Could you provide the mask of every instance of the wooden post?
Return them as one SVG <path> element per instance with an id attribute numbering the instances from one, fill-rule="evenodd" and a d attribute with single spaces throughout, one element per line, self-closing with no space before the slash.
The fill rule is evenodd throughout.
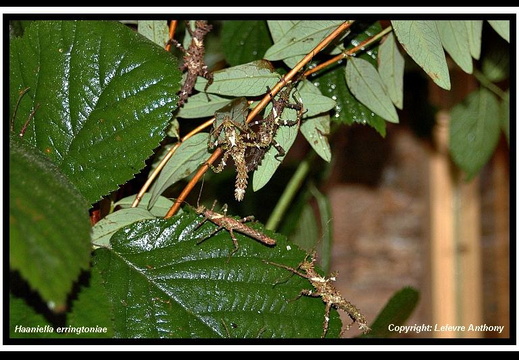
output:
<path id="1" fill-rule="evenodd" d="M 431 299 L 433 328 L 442 330 L 431 333 L 435 337 L 482 337 L 482 332 L 468 330 L 471 324 L 476 326 L 482 324 L 482 284 L 480 230 L 481 223 L 478 184 L 477 178 L 468 183 L 463 180 L 460 172 L 452 163 L 448 149 L 448 136 L 450 116 L 447 111 L 440 111 L 437 115 L 437 123 L 434 136 L 436 148 L 431 155 L 429 166 L 430 191 L 431 251 Z M 464 326 L 465 330 L 460 329 Z"/>
<path id="2" fill-rule="evenodd" d="M 436 146 L 430 158 L 429 169 L 430 220 L 431 224 L 430 245 L 431 269 L 431 305 L 433 326 L 456 325 L 456 291 L 455 276 L 456 270 L 455 263 L 454 226 L 452 214 L 452 207 L 454 195 L 448 149 L 448 131 L 449 117 L 447 112 L 438 112 L 434 137 Z M 432 332 L 434 337 L 455 337 L 456 333 L 452 331 Z"/>

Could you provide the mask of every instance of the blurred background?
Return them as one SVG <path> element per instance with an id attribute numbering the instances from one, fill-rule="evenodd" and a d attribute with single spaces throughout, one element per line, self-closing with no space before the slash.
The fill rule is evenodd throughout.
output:
<path id="1" fill-rule="evenodd" d="M 336 165 L 329 179 L 328 192 L 333 214 L 333 246 L 330 268 L 339 273 L 337 286 L 343 295 L 359 307 L 372 322 L 392 295 L 403 287 L 411 286 L 420 292 L 420 300 L 407 325 L 472 325 L 504 326 L 504 331 L 453 331 L 392 334 L 396 337 L 506 338 L 510 336 L 510 241 L 510 149 L 504 134 L 494 154 L 478 176 L 468 182 L 452 162 L 448 152 L 450 108 L 478 86 L 474 79 L 452 67 L 451 72 L 455 86 L 450 92 L 443 91 L 419 74 L 407 75 L 404 111 L 400 114 L 403 123 L 389 126 L 385 140 L 368 127 L 354 126 L 342 130 L 332 142 L 336 148 L 334 152 Z M 430 129 L 416 129 L 416 123 L 431 124 Z M 345 315 L 342 321 L 350 322 Z"/>

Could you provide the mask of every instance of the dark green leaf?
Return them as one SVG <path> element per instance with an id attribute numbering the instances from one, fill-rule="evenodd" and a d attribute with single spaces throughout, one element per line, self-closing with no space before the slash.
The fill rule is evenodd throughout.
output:
<path id="1" fill-rule="evenodd" d="M 93 203 L 131 178 L 145 166 L 145 161 L 164 136 L 164 129 L 167 125 L 175 108 L 181 77 L 176 58 L 162 48 L 118 22 L 102 21 L 35 21 L 26 30 L 22 38 L 14 39 L 10 45 L 10 110 L 12 114 L 20 91 L 30 87 L 29 92 L 23 97 L 14 120 L 14 128 L 17 133 L 26 121 L 31 110 L 37 108 L 34 117 L 30 122 L 25 135 L 28 141 L 50 157 L 80 190 L 89 202 Z"/>
<path id="2" fill-rule="evenodd" d="M 232 66 L 246 63 L 261 59 L 266 50 L 272 45 L 272 41 L 270 37 L 268 28 L 264 20 L 235 20 L 231 21 L 224 21 L 221 34 L 222 46 L 227 62 Z"/>
<path id="3" fill-rule="evenodd" d="M 9 338 L 50 338 L 54 337 L 54 328 L 50 322 L 40 313 L 36 312 L 32 307 L 28 305 L 24 299 L 17 297 L 10 293 L 9 294 Z"/>
<path id="4" fill-rule="evenodd" d="M 493 42 L 486 44 L 486 50 L 482 59 L 482 63 L 481 70 L 490 82 L 499 82 L 504 80 L 510 76 L 510 54 L 507 46 L 503 46 L 503 42 Z"/>
<path id="5" fill-rule="evenodd" d="M 336 101 L 336 105 L 331 114 L 331 120 L 337 122 L 345 123 L 351 125 L 355 123 L 372 126 L 380 135 L 385 136 L 386 132 L 386 120 L 377 115 L 356 99 L 347 87 L 344 74 L 344 67 L 341 65 L 319 76 L 318 80 L 314 81 L 318 86 L 323 94 L 331 98 Z"/>
<path id="6" fill-rule="evenodd" d="M 113 317 L 113 310 L 101 275 L 98 268 L 93 268 L 90 274 L 88 285 L 81 288 L 77 298 L 72 303 L 72 308 L 68 316 L 68 326 L 77 330 L 65 334 L 61 337 L 78 338 L 110 338 L 114 336 Z"/>
<path id="7" fill-rule="evenodd" d="M 393 295 L 379 314 L 371 326 L 371 332 L 367 334 L 361 335 L 361 337 L 380 338 L 386 338 L 398 334 L 397 332 L 390 330 L 395 328 L 393 327 L 403 325 L 415 309 L 419 301 L 419 292 L 415 289 L 411 287 L 405 287 Z"/>
<path id="8" fill-rule="evenodd" d="M 455 106 L 451 111 L 450 136 L 449 142 L 450 152 L 454 161 L 461 169 L 465 171 L 468 179 L 473 178 L 487 162 L 494 151 L 500 134 L 499 105 L 495 95 L 485 88 L 482 88 L 470 94 L 464 102 Z"/>
<path id="9" fill-rule="evenodd" d="M 233 255 L 234 245 L 229 234 L 225 229 L 211 236 L 217 226 L 208 222 L 197 228 L 203 218 L 187 209 L 183 214 L 169 219 L 156 219 L 133 224 L 122 229 L 111 238 L 112 249 L 97 249 L 94 254 L 94 267 L 101 271 L 114 309 L 115 336 L 127 338 L 216 338 L 224 337 L 241 338 L 279 338 L 320 337 L 323 330 L 324 304 L 320 298 L 302 297 L 295 300 L 302 288 L 312 288 L 308 280 L 262 261 L 267 260 L 295 267 L 305 258 L 305 252 L 287 243 L 284 237 L 265 230 L 258 224 L 249 224 L 254 228 L 265 233 L 278 242 L 273 248 L 239 233 L 235 233 L 240 248 Z M 337 337 L 341 328 L 337 311 L 332 311 L 328 337 Z"/>
<path id="10" fill-rule="evenodd" d="M 61 171 L 47 157 L 15 135 L 11 134 L 10 139 L 9 167 L 10 181 L 9 195 L 10 212 L 9 225 L 10 267 L 20 272 L 33 289 L 37 290 L 50 307 L 62 307 L 73 284 L 82 269 L 88 269 L 90 256 L 90 223 L 88 213 L 89 205 L 78 190 Z"/>
<path id="11" fill-rule="evenodd" d="M 349 30 L 352 32 L 348 33 L 344 41 L 347 45 L 344 49 L 349 50 L 359 45 L 365 41 L 380 33 L 382 31 L 382 27 L 379 21 L 372 22 L 368 21 L 367 22 L 358 20 L 353 23 Z M 378 46 L 371 46 L 367 48 L 362 50 L 355 55 L 356 57 L 360 57 L 371 62 L 375 67 L 378 54 Z"/>

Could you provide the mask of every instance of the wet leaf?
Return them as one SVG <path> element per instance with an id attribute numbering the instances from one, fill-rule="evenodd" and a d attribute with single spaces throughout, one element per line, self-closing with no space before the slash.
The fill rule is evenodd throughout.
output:
<path id="1" fill-rule="evenodd" d="M 262 58 L 265 51 L 272 45 L 272 41 L 270 37 L 268 28 L 265 20 L 233 20 L 223 22 L 221 36 L 222 46 L 227 62 L 232 66 L 251 62 Z"/>
<path id="2" fill-rule="evenodd" d="M 378 72 L 370 63 L 365 60 L 356 58 L 352 58 L 348 60 L 345 74 L 347 83 L 350 90 L 355 96 L 360 101 L 374 112 L 388 121 L 398 124 L 398 115 L 391 99 L 386 92 L 383 82 Z"/>
<path id="3" fill-rule="evenodd" d="M 77 187 L 90 203 L 96 202 L 103 196 L 129 180 L 145 166 L 145 161 L 165 136 L 164 130 L 171 118 L 171 113 L 175 108 L 181 77 L 176 58 L 154 43 L 120 23 L 109 21 L 33 21 L 22 36 L 10 42 L 10 110 L 12 115 L 20 91 L 29 87 L 29 91 L 22 99 L 14 120 L 14 128 L 17 133 L 26 121 L 32 110 L 37 109 L 25 133 L 25 139 L 46 154 Z"/>
<path id="4" fill-rule="evenodd" d="M 112 249 L 97 249 L 94 255 L 94 267 L 101 272 L 114 312 L 115 337 L 124 338 L 317 338 L 321 336 L 324 317 L 324 304 L 320 298 L 301 297 L 295 300 L 302 288 L 311 288 L 309 281 L 263 261 L 267 260 L 296 267 L 305 258 L 305 252 L 287 243 L 283 236 L 266 231 L 267 235 L 278 241 L 274 247 L 269 247 L 253 239 L 235 232 L 240 248 L 231 256 L 234 246 L 228 232 L 223 230 L 211 236 L 217 226 L 208 222 L 197 228 L 203 218 L 185 209 L 184 214 L 167 219 L 159 219 L 139 222 L 122 229 L 111 238 Z M 328 337 L 337 337 L 340 330 L 340 321 L 337 311 L 332 311 Z M 250 224 L 256 229 L 266 232 L 260 224 Z"/>

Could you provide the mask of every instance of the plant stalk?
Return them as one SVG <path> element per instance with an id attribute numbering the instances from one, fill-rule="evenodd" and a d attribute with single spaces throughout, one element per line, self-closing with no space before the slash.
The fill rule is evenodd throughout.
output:
<path id="1" fill-rule="evenodd" d="M 311 169 L 311 164 L 315 157 L 316 154 L 313 150 L 299 165 L 278 201 L 273 211 L 266 224 L 267 229 L 275 231 L 284 215 L 292 202 L 301 186 Z"/>

